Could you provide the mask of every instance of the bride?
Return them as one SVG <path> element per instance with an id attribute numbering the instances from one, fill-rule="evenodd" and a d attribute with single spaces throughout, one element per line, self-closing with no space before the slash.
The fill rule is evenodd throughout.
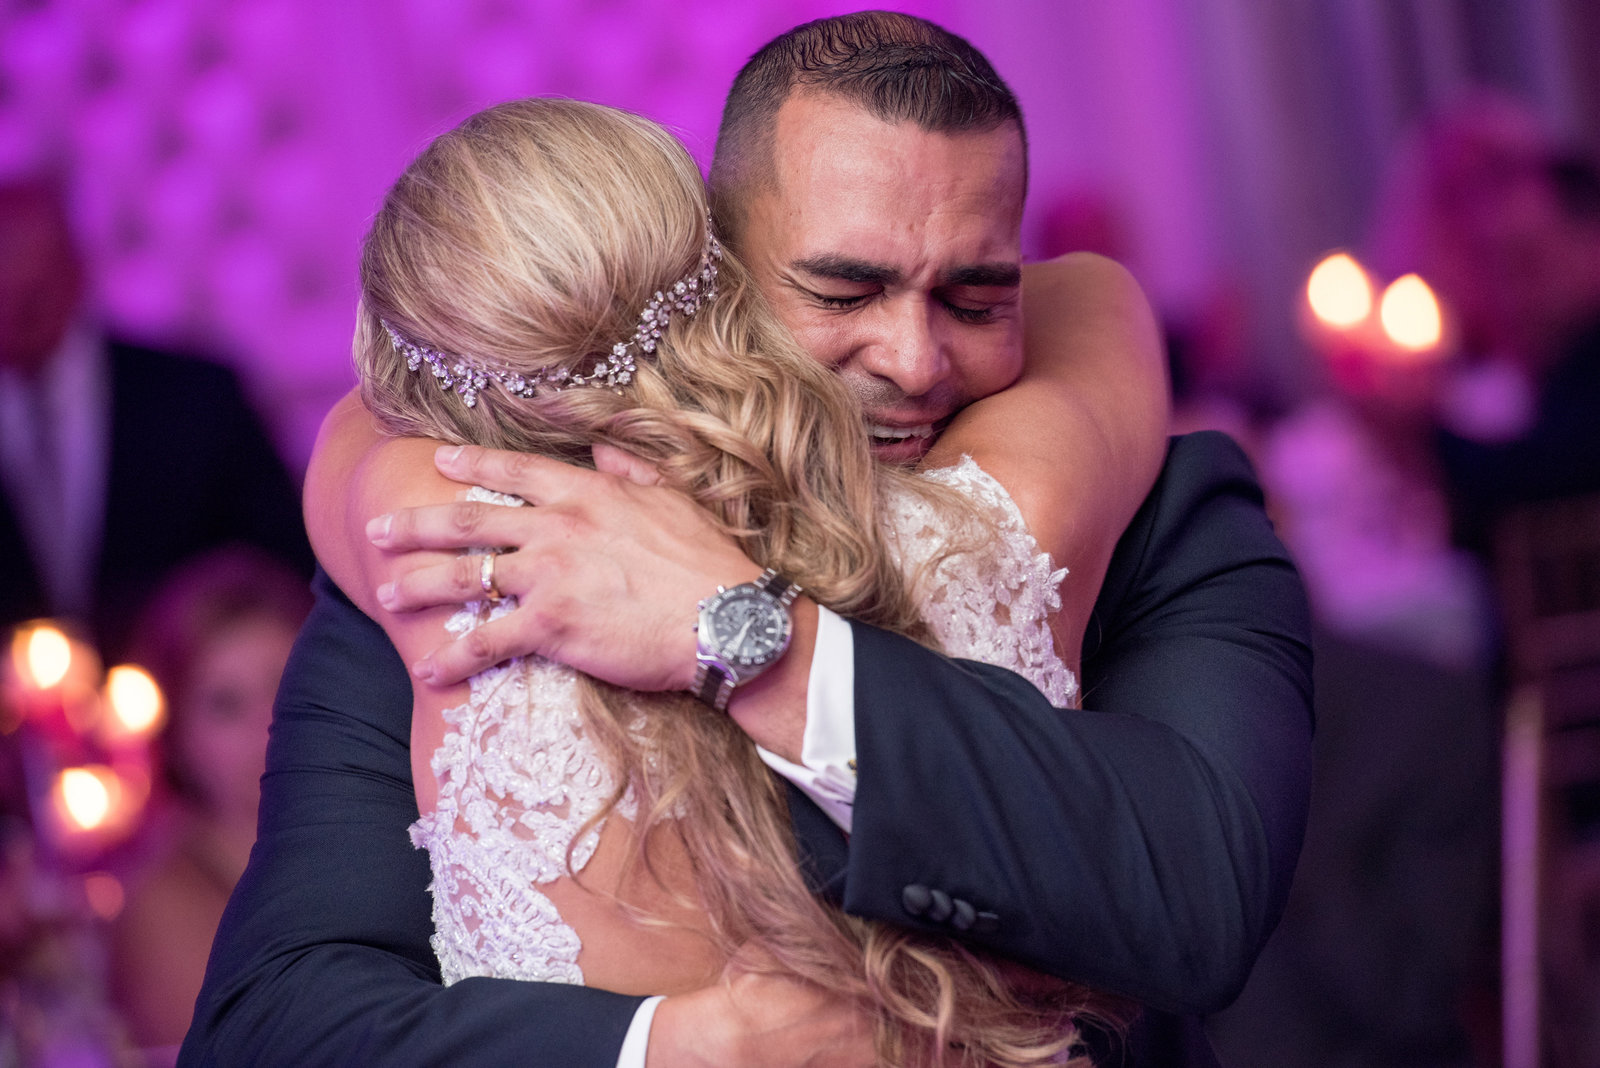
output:
<path id="1" fill-rule="evenodd" d="M 401 507 L 455 499 L 459 487 L 434 473 L 427 438 L 533 452 L 666 482 L 703 504 L 751 557 L 835 612 L 1022 672 L 1061 708 L 1073 703 L 1077 686 L 1055 635 L 1081 633 L 1082 620 L 1059 619 L 1061 576 L 1013 500 L 1037 500 L 1045 487 L 1002 485 L 962 453 L 995 454 L 967 427 L 1005 425 L 1007 392 L 975 403 L 947 431 L 921 474 L 873 462 L 856 402 L 834 375 L 800 350 L 711 231 L 702 177 L 680 144 L 650 121 L 593 104 L 531 99 L 490 108 L 434 141 L 391 189 L 366 241 L 355 347 L 363 404 L 392 441 L 360 455 L 347 498 L 332 509 L 308 509 L 320 560 L 343 590 L 372 591 L 396 565 L 366 539 L 366 518 Z M 1034 1065 L 1063 1063 L 1076 1046 L 1075 1020 L 1116 1021 L 1117 1002 L 959 946 L 849 917 L 809 893 L 796 861 L 783 794 L 742 731 L 686 694 L 635 694 L 532 656 L 497 666 L 456 687 L 416 683 L 411 753 L 420 814 L 412 839 L 431 853 L 436 951 L 447 983 L 476 974 L 582 983 L 627 993 L 672 994 L 713 984 L 735 954 L 855 997 L 875 1016 L 882 1064 Z M 409 660 L 509 609 L 510 601 L 399 616 L 357 597 Z M 353 404 L 332 418 L 325 435 L 363 437 Z M 1029 427 L 1070 447 L 1071 426 Z"/>

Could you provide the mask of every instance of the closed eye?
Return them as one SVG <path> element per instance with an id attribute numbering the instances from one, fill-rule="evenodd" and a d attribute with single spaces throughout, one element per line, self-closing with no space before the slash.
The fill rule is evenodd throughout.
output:
<path id="1" fill-rule="evenodd" d="M 967 307 L 947 301 L 940 301 L 946 309 L 958 321 L 969 324 L 983 324 L 993 321 L 995 316 L 995 306 L 988 306 L 973 308 Z"/>
<path id="2" fill-rule="evenodd" d="M 838 296 L 812 292 L 809 295 L 820 305 L 825 308 L 840 309 L 846 309 L 855 307 L 866 301 L 873 294 L 859 294 L 847 296 Z"/>

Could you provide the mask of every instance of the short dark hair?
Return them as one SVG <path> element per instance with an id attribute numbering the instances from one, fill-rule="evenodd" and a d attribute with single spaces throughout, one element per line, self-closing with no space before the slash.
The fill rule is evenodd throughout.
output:
<path id="1" fill-rule="evenodd" d="M 922 18 L 895 12 L 865 11 L 812 21 L 790 30 L 762 47 L 739 72 L 727 96 L 709 180 L 720 231 L 735 240 L 743 223 L 743 205 L 752 191 L 773 181 L 773 144 L 779 108 L 797 89 L 823 92 L 858 105 L 886 123 L 912 122 L 927 132 L 986 132 L 1013 122 L 1023 140 L 1026 183 L 1026 134 L 1018 100 L 981 52 L 966 40 Z"/>

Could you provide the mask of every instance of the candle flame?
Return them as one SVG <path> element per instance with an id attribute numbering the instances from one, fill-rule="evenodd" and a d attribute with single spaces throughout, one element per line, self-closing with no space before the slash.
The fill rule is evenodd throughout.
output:
<path id="1" fill-rule="evenodd" d="M 1372 284 L 1366 272 L 1354 258 L 1345 253 L 1336 253 L 1325 258 L 1312 270 L 1307 283 L 1307 297 L 1313 312 L 1319 320 L 1337 329 L 1348 329 L 1365 320 L 1370 313 L 1373 301 Z"/>
<path id="2" fill-rule="evenodd" d="M 72 665 L 72 649 L 70 639 L 59 629 L 47 622 L 18 629 L 13 641 L 14 659 L 25 683 L 35 690 L 47 690 L 59 685 L 66 677 Z"/>
<path id="3" fill-rule="evenodd" d="M 163 721 L 165 709 L 164 698 L 158 685 L 148 672 L 136 665 L 126 664 L 114 667 L 108 672 L 105 690 L 113 721 L 124 735 L 137 737 L 151 734 Z"/>
<path id="4" fill-rule="evenodd" d="M 59 809 L 73 829 L 85 831 L 94 830 L 107 824 L 114 813 L 115 804 L 120 795 L 120 783 L 112 769 L 100 765 L 66 768 L 57 775 L 55 793 Z"/>
<path id="5" fill-rule="evenodd" d="M 1439 344 L 1443 334 L 1441 309 L 1433 292 L 1422 278 L 1415 274 L 1408 274 L 1396 280 L 1385 290 L 1380 306 L 1380 318 L 1386 335 L 1398 346 L 1416 352 L 1433 348 Z"/>

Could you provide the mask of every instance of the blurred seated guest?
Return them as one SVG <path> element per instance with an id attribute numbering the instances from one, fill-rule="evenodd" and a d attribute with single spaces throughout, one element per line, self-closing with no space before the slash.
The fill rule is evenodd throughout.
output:
<path id="1" fill-rule="evenodd" d="M 1440 393 L 1438 452 L 1451 498 L 1457 540 L 1469 549 L 1487 551 L 1499 517 L 1518 504 L 1600 490 L 1600 302 L 1600 168 L 1593 159 L 1563 151 L 1527 107 L 1504 97 L 1480 93 L 1428 123 L 1397 170 L 1380 227 L 1379 266 L 1387 272 L 1418 271 L 1434 286 L 1460 334 L 1461 358 Z"/>
<path id="2" fill-rule="evenodd" d="M 1368 405 L 1343 394 L 1329 394 L 1280 419 L 1264 434 L 1260 450 L 1262 480 L 1273 500 L 1274 516 L 1306 582 L 1316 620 L 1324 633 L 1443 669 L 1475 669 L 1494 660 L 1495 638 L 1489 583 L 1481 563 L 1451 544 L 1446 496 L 1433 463 L 1398 445 Z"/>
<path id="3" fill-rule="evenodd" d="M 112 986 L 135 1042 L 152 1052 L 152 1063 L 171 1060 L 189 1024 L 215 930 L 232 888 L 245 867 L 256 832 L 257 805 L 273 699 L 291 644 L 312 603 L 308 588 L 298 575 L 254 548 L 233 547 L 216 550 L 176 570 L 141 617 L 134 658 L 151 671 L 167 696 L 171 716 L 157 746 L 165 788 L 152 811 L 150 836 L 154 843 L 148 866 L 131 880 L 127 903 L 112 928 Z"/>
<path id="4" fill-rule="evenodd" d="M 235 541 L 255 543 L 310 577 L 311 559 L 300 520 L 297 489 L 232 372 L 216 364 L 108 340 L 86 306 L 84 267 L 74 243 L 60 191 L 47 180 L 0 181 L 0 420 L 0 614 L 0 627 L 45 614 L 84 622 L 107 655 L 117 657 L 133 613 L 170 568 L 198 551 Z"/>
<path id="5" fill-rule="evenodd" d="M 25 1068 L 135 1068 L 140 1062 L 106 996 L 104 957 L 80 879 L 65 876 L 40 861 L 23 780 L 24 761 L 17 731 L 7 731 L 0 721 L 0 1066 Z"/>
<path id="6" fill-rule="evenodd" d="M 1262 474 L 1281 532 L 1305 578 L 1314 616 L 1315 772 L 1306 837 L 1284 918 L 1266 946 L 1239 1000 L 1208 1023 L 1222 1063 L 1290 1068 L 1350 1064 L 1370 1068 L 1462 1068 L 1474 1062 L 1474 1004 L 1492 975 L 1497 827 L 1495 820 L 1497 719 L 1491 676 L 1494 638 L 1488 584 L 1480 561 L 1451 544 L 1445 495 L 1429 448 L 1435 364 L 1375 348 L 1368 352 L 1322 350 L 1328 388 L 1270 429 L 1262 438 Z"/>

